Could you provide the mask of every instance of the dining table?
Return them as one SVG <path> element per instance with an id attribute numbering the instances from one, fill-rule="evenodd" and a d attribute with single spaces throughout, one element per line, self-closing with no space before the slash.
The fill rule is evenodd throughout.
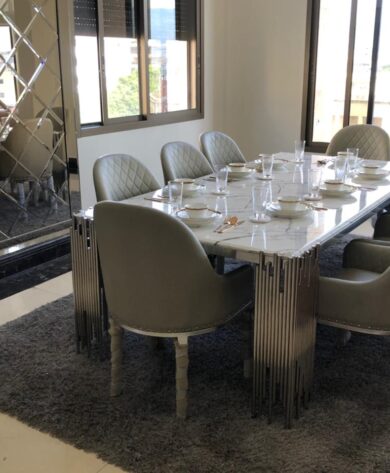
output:
<path id="1" fill-rule="evenodd" d="M 307 407 L 312 392 L 316 331 L 316 311 L 319 277 L 319 250 L 336 236 L 349 232 L 390 203 L 390 181 L 383 171 L 383 179 L 372 179 L 368 176 L 353 172 L 348 179 L 350 186 L 348 193 L 333 194 L 324 190 L 319 201 L 308 201 L 307 209 L 296 215 L 282 215 L 276 211 L 278 196 L 297 196 L 304 202 L 304 196 L 310 193 L 310 175 L 315 170 L 321 170 L 322 181 L 335 178 L 331 157 L 306 153 L 301 162 L 295 162 L 294 153 L 281 152 L 274 155 L 274 168 L 271 179 L 263 180 L 262 172 L 257 172 L 256 162 L 252 163 L 253 170 L 245 177 L 229 179 L 226 195 L 216 195 L 216 185 L 214 176 L 205 176 L 196 180 L 197 191 L 188 196 L 184 195 L 182 205 L 203 202 L 216 215 L 204 224 L 189 224 L 190 228 L 208 254 L 252 264 L 254 268 L 255 282 L 253 342 L 253 378 L 252 417 L 265 414 L 270 422 L 282 407 L 286 427 L 291 427 L 294 418 L 299 417 L 302 407 Z M 163 188 L 152 193 L 139 196 L 123 201 L 130 205 L 148 206 L 189 222 L 170 202 Z M 269 223 L 257 223 L 253 221 L 252 188 L 261 185 L 269 185 Z M 73 231 L 75 241 L 82 233 L 80 225 L 89 232 L 89 246 L 94 245 L 91 210 L 89 215 L 82 212 L 75 216 Z M 236 217 L 234 225 L 226 225 L 221 233 L 215 231 L 232 216 Z M 384 171 L 390 171 L 390 163 L 378 162 Z M 94 279 L 101 286 L 101 279 L 96 269 Z M 72 252 L 80 252 L 77 244 L 73 243 Z M 77 284 L 76 280 L 75 287 L 76 312 L 77 308 Z M 311 207 L 320 207 L 325 210 L 316 210 Z M 84 312 L 79 304 L 79 313 Z"/>

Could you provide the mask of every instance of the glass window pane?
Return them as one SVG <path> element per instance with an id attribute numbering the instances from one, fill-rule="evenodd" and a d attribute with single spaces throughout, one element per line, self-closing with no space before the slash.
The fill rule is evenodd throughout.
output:
<path id="1" fill-rule="evenodd" d="M 343 125 L 344 106 L 348 51 L 351 8 L 351 0 L 322 0 L 321 4 L 316 73 L 315 102 L 314 107 L 313 141 L 320 142 L 329 142 L 332 137 Z"/>
<path id="2" fill-rule="evenodd" d="M 100 123 L 102 120 L 100 94 L 100 83 L 98 53 L 97 24 L 97 0 L 74 0 L 75 29 L 75 43 L 76 71 L 78 83 L 78 90 L 80 117 L 80 121 L 82 125 L 94 123 Z"/>
<path id="3" fill-rule="evenodd" d="M 3 103 L 9 107 L 15 106 L 16 101 L 15 82 L 12 73 L 8 67 L 5 67 L 0 77 L 0 99 Z M 10 28 L 7 26 L 0 26 L 0 53 L 6 61 L 12 48 Z M 9 65 L 14 69 L 14 60 L 13 57 Z M 3 62 L 2 58 L 0 56 L 0 67 L 2 66 Z"/>
<path id="4" fill-rule="evenodd" d="M 106 0 L 103 2 L 104 8 L 104 50 L 105 72 L 107 95 L 108 118 L 115 118 L 140 115 L 140 108 L 138 44 L 137 33 L 135 0 Z"/>
<path id="5" fill-rule="evenodd" d="M 149 4 L 150 22 L 149 28 L 150 32 L 149 45 L 149 72 L 150 106 L 151 113 L 161 113 L 196 108 L 196 102 L 194 98 L 196 86 L 195 67 L 194 61 L 196 38 L 196 0 L 150 0 Z"/>
<path id="6" fill-rule="evenodd" d="M 373 40 L 375 23 L 376 0 L 365 0 L 358 2 L 355 43 L 354 60 L 352 83 L 351 98 L 350 118 L 349 125 L 366 123 L 371 73 Z"/>
<path id="7" fill-rule="evenodd" d="M 383 1 L 380 39 L 379 45 L 378 66 L 377 70 L 375 96 L 373 120 L 373 124 L 380 126 L 386 130 L 390 135 L 390 50 L 389 46 L 390 42 L 390 1 Z"/>

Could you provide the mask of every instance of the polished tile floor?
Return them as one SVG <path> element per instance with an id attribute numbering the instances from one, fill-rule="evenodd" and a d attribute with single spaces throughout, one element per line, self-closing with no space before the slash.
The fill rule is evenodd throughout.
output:
<path id="1" fill-rule="evenodd" d="M 0 473 L 120 473 L 124 471 L 99 459 L 95 455 L 83 452 L 48 435 L 33 429 L 15 419 L 0 413 Z M 0 301 L 0 325 L 22 316 L 43 305 L 51 302 L 72 292 L 71 272 L 45 282 L 39 285 L 4 299 Z"/>
<path id="2" fill-rule="evenodd" d="M 48 435 L 35 430 L 12 418 L 0 413 L 0 473 L 119 473 L 124 471 L 99 459 L 95 455 L 86 453 L 62 442 Z M 47 281 L 32 288 L 13 295 L 0 301 L 0 325 L 22 316 L 43 305 L 51 302 L 72 292 L 72 284 L 71 273 L 70 272 Z M 372 237 L 372 227 L 369 220 L 355 230 L 354 234 L 368 237 Z"/>

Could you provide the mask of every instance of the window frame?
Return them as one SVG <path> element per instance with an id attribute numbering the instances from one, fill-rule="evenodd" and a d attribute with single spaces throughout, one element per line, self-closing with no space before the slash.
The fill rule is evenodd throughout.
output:
<path id="1" fill-rule="evenodd" d="M 325 153 L 329 142 L 314 142 L 313 140 L 315 97 L 316 85 L 316 74 L 320 13 L 321 0 L 307 0 L 307 13 L 305 55 L 304 86 L 301 133 L 302 139 L 306 139 L 306 150 L 311 152 Z M 343 127 L 348 126 L 351 118 L 351 101 L 354 58 L 356 25 L 358 0 L 351 0 L 351 17 L 349 35 L 346 83 L 345 84 L 345 92 L 343 122 Z M 383 0 L 376 0 L 375 20 L 371 61 L 371 69 L 366 124 L 372 124 L 373 118 L 377 69 Z"/>
<path id="2" fill-rule="evenodd" d="M 189 96 L 195 79 L 196 83 L 195 91 L 195 108 L 177 111 L 166 112 L 155 114 L 150 114 L 149 95 L 149 79 L 147 71 L 149 66 L 148 47 L 148 16 L 149 0 L 140 0 L 140 8 L 138 13 L 139 29 L 139 38 L 138 45 L 139 61 L 140 105 L 141 111 L 140 115 L 114 118 L 107 118 L 107 99 L 104 87 L 104 55 L 102 25 L 102 17 L 98 17 L 98 43 L 99 65 L 100 96 L 102 112 L 102 119 L 101 123 L 81 124 L 77 86 L 75 90 L 75 121 L 78 136 L 83 137 L 162 125 L 197 120 L 204 118 L 204 30 L 203 26 L 204 0 L 196 0 L 196 36 L 193 41 L 189 41 L 188 48 L 195 47 L 194 55 L 188 57 L 188 70 L 192 72 L 188 76 Z M 74 17 L 72 13 L 72 29 L 71 33 L 73 46 L 72 63 L 72 71 L 74 78 L 74 83 L 77 84 L 75 48 L 75 32 Z M 97 0 L 99 7 L 102 7 L 102 0 Z M 192 58 L 193 62 L 192 68 L 190 62 Z M 73 0 L 71 4 L 73 9 Z"/>

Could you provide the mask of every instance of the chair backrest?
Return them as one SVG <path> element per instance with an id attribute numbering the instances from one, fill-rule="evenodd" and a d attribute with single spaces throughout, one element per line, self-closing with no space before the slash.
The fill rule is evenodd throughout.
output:
<path id="1" fill-rule="evenodd" d="M 109 313 L 111 317 L 130 328 L 153 332 L 182 332 L 213 325 L 218 304 L 212 300 L 218 292 L 221 276 L 217 275 L 212 268 L 205 252 L 192 232 L 180 220 L 155 209 L 117 202 L 101 202 L 95 206 L 94 217 L 100 261 Z"/>
<path id="2" fill-rule="evenodd" d="M 346 148 L 359 148 L 359 157 L 366 159 L 383 160 L 390 160 L 390 146 L 389 135 L 380 127 L 373 125 L 351 125 L 342 129 L 335 134 L 328 146 L 326 154 L 332 156 L 337 155 L 337 152 L 346 150 Z"/>
<path id="3" fill-rule="evenodd" d="M 202 133 L 200 139 L 202 151 L 212 166 L 230 164 L 228 163 L 244 162 L 246 161 L 236 142 L 230 137 L 222 132 L 214 131 Z"/>
<path id="4" fill-rule="evenodd" d="M 147 168 L 135 158 L 126 154 L 112 154 L 102 156 L 95 162 L 93 170 L 93 176 L 96 195 L 98 201 L 108 200 L 119 201 L 150 192 L 161 188 L 157 181 Z"/>
<path id="5" fill-rule="evenodd" d="M 193 146 L 184 142 L 176 141 L 178 142 L 171 142 L 164 145 L 161 151 L 161 160 L 165 182 L 179 178 L 193 178 L 193 179 L 213 173 L 213 169 L 203 154 Z"/>
<path id="6" fill-rule="evenodd" d="M 12 179 L 19 180 L 32 180 L 35 178 L 45 178 L 51 176 L 52 172 L 53 127 L 51 120 L 47 118 L 28 119 L 23 123 L 15 123 L 12 129 L 3 145 L 9 152 L 3 150 L 0 161 L 0 175 L 7 178 L 12 171 Z M 14 168 L 16 162 L 15 159 L 24 166 L 19 165 Z"/>

